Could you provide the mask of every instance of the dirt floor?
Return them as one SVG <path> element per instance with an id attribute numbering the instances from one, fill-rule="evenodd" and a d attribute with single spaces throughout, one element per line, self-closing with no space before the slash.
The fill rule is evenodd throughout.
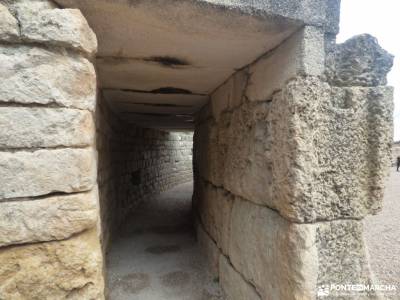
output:
<path id="1" fill-rule="evenodd" d="M 207 274 L 204 262 L 195 239 L 195 234 L 192 225 L 191 207 L 192 183 L 178 186 L 149 201 L 132 215 L 126 223 L 118 238 L 113 241 L 108 257 L 108 266 L 107 270 L 109 299 L 114 300 L 173 300 L 205 300 L 222 299 L 218 284 L 214 282 L 211 276 Z"/>
<path id="2" fill-rule="evenodd" d="M 393 295 L 383 294 L 384 298 L 400 299 L 400 173 L 391 168 L 391 175 L 387 182 L 384 201 L 384 206 L 382 212 L 375 216 L 370 216 L 365 219 L 365 236 L 372 270 L 378 283 L 383 284 L 397 285 L 397 292 Z"/>

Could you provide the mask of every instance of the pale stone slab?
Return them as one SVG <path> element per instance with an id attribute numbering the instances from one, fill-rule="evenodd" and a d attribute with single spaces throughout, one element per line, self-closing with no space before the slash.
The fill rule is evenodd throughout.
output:
<path id="1" fill-rule="evenodd" d="M 67 193 L 85 191 L 92 189 L 96 180 L 96 169 L 95 152 L 91 149 L 59 149 L 55 150 L 40 150 L 32 152 L 0 152 L 0 176 L 1 180 L 0 191 L 0 199 L 38 196 L 56 192 L 63 192 Z"/>
<path id="2" fill-rule="evenodd" d="M 79 9 L 46 9 L 37 11 L 34 13 L 30 14 L 22 12 L 19 16 L 21 27 L 21 36 L 24 41 L 42 43 L 74 49 L 85 52 L 90 55 L 94 55 L 97 49 L 97 41 L 96 36 L 89 26 L 86 20 Z"/>
<path id="3" fill-rule="evenodd" d="M 313 299 L 318 275 L 318 252 L 315 246 L 316 234 L 314 225 L 308 224 L 298 224 L 290 223 L 275 212 L 267 208 L 245 201 L 235 200 L 232 214 L 230 248 L 229 255 L 234 268 L 244 276 L 246 280 L 253 283 L 263 299 Z"/>
<path id="4" fill-rule="evenodd" d="M 103 271 L 101 250 L 96 230 L 91 230 L 73 237 L 67 240 L 10 247 L 0 248 L 0 299 L 73 299 L 77 300 L 84 299 L 104 299 L 104 284 L 102 276 Z"/>
<path id="5" fill-rule="evenodd" d="M 260 59 L 250 66 L 249 71 L 250 75 L 246 95 L 251 101 L 261 101 L 270 100 L 273 93 L 281 89 L 288 80 L 297 76 L 305 74 L 310 75 L 321 75 L 324 71 L 325 54 L 324 47 L 324 34 L 322 30 L 316 27 L 306 26 L 305 28 L 297 32 L 284 42 L 277 48 Z"/>
<path id="6" fill-rule="evenodd" d="M 0 83 L 0 102 L 30 104 L 42 104 L 93 110 L 96 102 L 96 74 L 93 66 L 88 60 L 78 56 L 68 54 L 64 51 L 52 51 L 40 48 L 23 46 L 2 45 L 0 48 L 0 77 L 4 79 Z"/>
<path id="7" fill-rule="evenodd" d="M 221 287 L 225 294 L 227 299 L 232 300 L 261 300 L 260 296 L 257 293 L 254 288 L 247 282 L 243 279 L 242 275 L 237 272 L 232 266 L 228 260 L 224 255 L 220 255 L 219 262 L 219 267 L 220 281 Z"/>
<path id="8" fill-rule="evenodd" d="M 26 107 L 0 107 L 0 148 L 39 148 L 63 146 L 72 146 L 79 147 L 91 145 L 94 143 L 95 128 L 92 114 L 88 111 L 69 109 Z"/>
<path id="9" fill-rule="evenodd" d="M 58 196 L 30 201 L 22 201 L 0 202 L 0 247 L 9 245 L 39 242 L 66 239 L 75 234 L 95 226 L 98 218 L 97 193 L 92 191 L 88 193 L 81 193 L 64 196 Z"/>
<path id="10" fill-rule="evenodd" d="M 5 41 L 9 42 L 18 40 L 19 36 L 19 32 L 18 23 L 14 16 L 9 12 L 8 8 L 0 3 L 0 41 Z"/>

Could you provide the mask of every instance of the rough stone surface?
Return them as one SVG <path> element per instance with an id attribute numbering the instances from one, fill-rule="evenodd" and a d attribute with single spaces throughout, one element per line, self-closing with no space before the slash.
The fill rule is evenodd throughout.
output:
<path id="1" fill-rule="evenodd" d="M 273 205 L 287 218 L 300 221 L 331 220 L 338 218 L 362 218 L 369 213 L 375 213 L 381 207 L 384 183 L 390 161 L 390 150 L 392 126 L 392 87 L 372 87 L 332 88 L 315 78 L 306 78 L 292 81 L 283 89 L 282 94 L 277 94 L 272 102 L 271 115 L 273 171 Z"/>
<path id="2" fill-rule="evenodd" d="M 95 128 L 91 112 L 72 109 L 42 108 L 36 107 L 0 107 L 0 148 L 39 148 L 65 146 L 73 146 L 78 147 L 87 146 L 93 144 Z"/>
<path id="3" fill-rule="evenodd" d="M 96 168 L 95 153 L 90 149 L 57 149 L 55 150 L 40 150 L 32 152 L 21 151 L 19 152 L 0 152 L 0 178 L 2 178 L 2 183 L 0 187 L 0 199 L 23 197 L 30 197 L 43 195 L 56 192 L 63 192 L 67 193 L 91 190 L 96 180 Z"/>
<path id="4" fill-rule="evenodd" d="M 6 41 L 8 42 L 17 40 L 19 36 L 19 32 L 18 23 L 16 19 L 14 17 L 9 11 L 7 7 L 0 3 L 0 21 L 1 19 L 0 26 L 0 41 Z"/>
<path id="5" fill-rule="evenodd" d="M 326 64 L 327 68 L 326 73 L 331 84 L 338 86 L 371 86 L 384 85 L 387 83 L 386 76 L 393 64 L 393 56 L 379 46 L 376 38 L 368 34 L 364 34 L 351 38 L 342 44 L 338 44 L 328 55 Z"/>
<path id="6" fill-rule="evenodd" d="M 334 284 L 365 284 L 363 285 L 373 284 L 371 277 L 369 264 L 367 259 L 366 250 L 363 233 L 363 225 L 361 221 L 345 220 L 325 222 L 317 224 L 316 245 L 318 249 L 318 263 L 319 267 L 318 278 L 318 286 Z M 346 295 L 346 299 L 372 299 L 376 296 L 375 292 L 362 293 L 350 291 L 350 295 Z M 337 299 L 341 292 L 331 291 L 329 299 Z"/>
<path id="7" fill-rule="evenodd" d="M 92 230 L 78 235 L 64 241 L 49 242 L 18 246 L 0 248 L 0 299 L 30 299 L 34 300 L 67 299 L 104 299 L 103 295 L 104 285 L 102 277 L 102 263 L 101 250 L 96 231 Z"/>
<path id="8" fill-rule="evenodd" d="M 0 202 L 0 247 L 9 245 L 66 239 L 72 235 L 78 233 L 95 226 L 98 218 L 97 193 L 93 192 L 61 196 L 57 196 L 30 201 L 22 201 Z"/>
<path id="9" fill-rule="evenodd" d="M 219 262 L 220 284 L 226 295 L 226 298 L 230 300 L 244 300 L 242 299 L 251 300 L 261 300 L 254 287 L 244 280 L 241 274 L 236 271 L 232 266 L 228 260 L 224 255 L 220 255 Z"/>
<path id="10" fill-rule="evenodd" d="M 53 105 L 93 110 L 95 105 L 96 97 L 96 77 L 93 65 L 87 60 L 78 56 L 71 55 L 64 51 L 53 51 L 35 47 L 1 45 L 0 50 L 0 76 L 5 79 L 0 82 L 0 102 L 28 104 Z"/>
<path id="11" fill-rule="evenodd" d="M 315 289 L 318 271 L 316 259 L 318 254 L 315 247 L 315 230 L 314 225 L 302 225 L 290 223 L 270 209 L 254 205 L 247 201 L 235 200 L 231 222 L 231 234 L 229 254 L 233 266 L 250 282 L 254 284 L 262 299 L 311 299 Z"/>
<path id="12" fill-rule="evenodd" d="M 23 14 L 19 16 L 21 27 L 21 38 L 25 41 L 30 42 L 41 43 L 79 50 L 91 55 L 95 54 L 97 47 L 97 40 L 95 34 L 90 28 L 86 20 L 78 9 L 45 9 L 29 14 Z"/>
<path id="13" fill-rule="evenodd" d="M 280 90 L 285 83 L 290 79 L 300 75 L 313 75 L 315 76 L 323 74 L 324 70 L 325 55 L 324 48 L 324 34 L 322 30 L 314 27 L 306 27 L 294 34 L 277 48 L 265 55 L 250 66 L 249 71 L 250 75 L 246 95 L 251 101 L 263 101 L 271 99 L 272 95 L 275 91 Z"/>

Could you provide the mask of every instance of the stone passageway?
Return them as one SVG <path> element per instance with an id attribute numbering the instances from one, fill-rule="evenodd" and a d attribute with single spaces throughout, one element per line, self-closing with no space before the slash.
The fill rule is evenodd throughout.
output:
<path id="1" fill-rule="evenodd" d="M 116 300 L 135 299 L 139 300 L 178 299 L 204 300 L 221 299 L 218 285 L 206 271 L 205 263 L 199 249 L 192 224 L 191 199 L 193 187 L 192 183 L 186 183 L 177 186 L 151 199 L 138 208 L 134 214 L 130 216 L 111 244 L 110 251 L 108 255 L 108 279 L 109 299 Z"/>

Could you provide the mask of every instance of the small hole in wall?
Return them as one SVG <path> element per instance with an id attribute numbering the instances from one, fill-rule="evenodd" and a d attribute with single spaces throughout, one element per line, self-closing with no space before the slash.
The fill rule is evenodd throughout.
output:
<path id="1" fill-rule="evenodd" d="M 137 186 L 141 184 L 141 170 L 139 170 L 141 169 L 137 170 L 133 172 L 132 171 L 131 177 L 131 181 L 134 186 Z"/>

